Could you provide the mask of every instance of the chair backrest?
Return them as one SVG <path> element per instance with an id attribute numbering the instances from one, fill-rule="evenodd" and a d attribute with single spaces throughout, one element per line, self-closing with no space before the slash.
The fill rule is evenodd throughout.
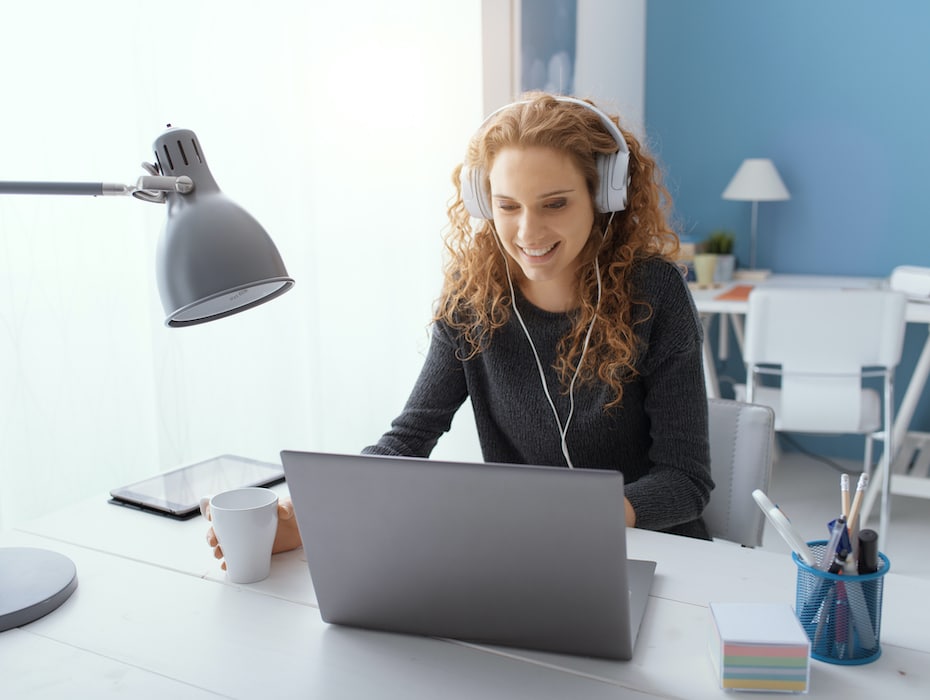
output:
<path id="1" fill-rule="evenodd" d="M 906 298 L 899 292 L 875 289 L 759 288 L 750 293 L 746 320 L 743 356 L 747 366 L 747 386 L 755 381 L 754 369 L 760 365 L 780 365 L 781 387 L 778 408 L 779 423 L 782 428 L 816 432 L 859 432 L 862 416 L 862 370 L 866 367 L 893 370 L 900 362 L 904 337 Z M 747 393 L 747 400 L 753 401 L 755 387 Z"/>
<path id="2" fill-rule="evenodd" d="M 771 476 L 774 448 L 774 413 L 769 407 L 724 399 L 708 399 L 708 408 L 711 470 L 715 486 L 703 516 L 712 537 L 725 539 L 750 547 L 761 546 L 765 521 L 765 517 L 750 494 L 757 488 L 767 492 Z"/>

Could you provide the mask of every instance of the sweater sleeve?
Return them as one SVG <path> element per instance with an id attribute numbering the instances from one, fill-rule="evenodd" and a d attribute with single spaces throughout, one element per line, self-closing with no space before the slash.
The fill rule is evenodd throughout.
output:
<path id="1" fill-rule="evenodd" d="M 467 386 L 462 363 L 457 357 L 455 344 L 451 337 L 452 331 L 443 323 L 437 322 L 434 326 L 427 356 L 418 378 L 402 412 L 391 424 L 391 429 L 380 438 L 377 443 L 363 449 L 362 453 L 401 456 L 428 457 L 442 434 L 450 429 L 453 417 L 467 397 Z"/>
<path id="2" fill-rule="evenodd" d="M 652 317 L 646 325 L 648 329 L 644 359 L 641 365 L 645 390 L 644 409 L 649 418 L 651 443 L 649 454 L 651 466 L 648 472 L 626 487 L 626 494 L 636 513 L 637 527 L 695 533 L 694 521 L 698 521 L 708 501 L 714 485 L 710 475 L 707 403 L 702 360 L 703 328 L 684 280 L 675 269 L 663 278 L 654 298 Z"/>

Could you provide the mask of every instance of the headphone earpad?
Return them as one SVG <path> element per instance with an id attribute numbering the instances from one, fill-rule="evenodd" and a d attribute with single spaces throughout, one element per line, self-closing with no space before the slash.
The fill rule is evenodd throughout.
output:
<path id="1" fill-rule="evenodd" d="M 492 220 L 493 216 L 490 194 L 487 190 L 483 168 L 472 168 L 463 167 L 460 174 L 461 196 L 467 211 L 472 217 L 481 219 Z"/>
<path id="2" fill-rule="evenodd" d="M 629 152 L 619 151 L 611 154 L 602 154 L 597 157 L 597 164 L 599 179 L 599 190 L 595 198 L 595 205 L 600 213 L 623 211 L 626 207 L 627 201 L 628 168 Z"/>

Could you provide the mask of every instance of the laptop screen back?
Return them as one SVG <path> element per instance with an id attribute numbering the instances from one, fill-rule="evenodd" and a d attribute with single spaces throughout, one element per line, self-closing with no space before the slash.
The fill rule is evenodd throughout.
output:
<path id="1" fill-rule="evenodd" d="M 363 455 L 340 455 L 284 451 L 282 459 L 322 617 L 328 623 L 568 653 L 629 659 L 642 611 L 631 616 L 625 540 L 623 481 L 620 472 L 511 465 L 459 463 Z M 645 590 L 640 597 L 644 606 L 654 565 L 651 561 Z"/>

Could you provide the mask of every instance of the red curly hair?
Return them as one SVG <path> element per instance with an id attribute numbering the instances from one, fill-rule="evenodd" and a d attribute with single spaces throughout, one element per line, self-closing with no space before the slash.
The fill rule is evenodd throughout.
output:
<path id="1" fill-rule="evenodd" d="M 480 168 L 487 176 L 498 153 L 505 148 L 550 147 L 568 155 L 585 178 L 595 211 L 594 198 L 599 186 L 596 156 L 619 150 L 615 139 L 594 111 L 547 94 L 533 93 L 493 115 L 469 143 L 465 159 L 453 172 L 456 193 L 447 210 L 450 225 L 444 239 L 448 256 L 444 270 L 444 283 L 434 318 L 461 332 L 470 351 L 465 359 L 476 356 L 491 340 L 495 330 L 509 322 L 513 304 L 503 256 L 491 221 L 472 220 L 462 200 L 460 176 L 463 167 Z M 559 342 L 556 367 L 565 388 L 575 371 L 589 325 L 596 315 L 589 346 L 577 379 L 584 384 L 597 379 L 613 387 L 615 398 L 607 406 L 617 405 L 622 398 L 624 381 L 634 375 L 638 350 L 633 310 L 638 301 L 632 298 L 632 274 L 637 262 L 652 256 L 675 260 L 679 249 L 679 238 L 668 223 L 671 201 L 655 161 L 633 135 L 611 116 L 626 140 L 630 152 L 627 208 L 614 214 L 596 213 L 591 234 L 581 253 L 577 279 L 580 306 L 574 314 L 572 330 Z M 602 273 L 601 305 L 597 308 L 597 280 L 593 262 L 596 254 Z M 518 265 L 512 273 L 521 275 Z"/>

